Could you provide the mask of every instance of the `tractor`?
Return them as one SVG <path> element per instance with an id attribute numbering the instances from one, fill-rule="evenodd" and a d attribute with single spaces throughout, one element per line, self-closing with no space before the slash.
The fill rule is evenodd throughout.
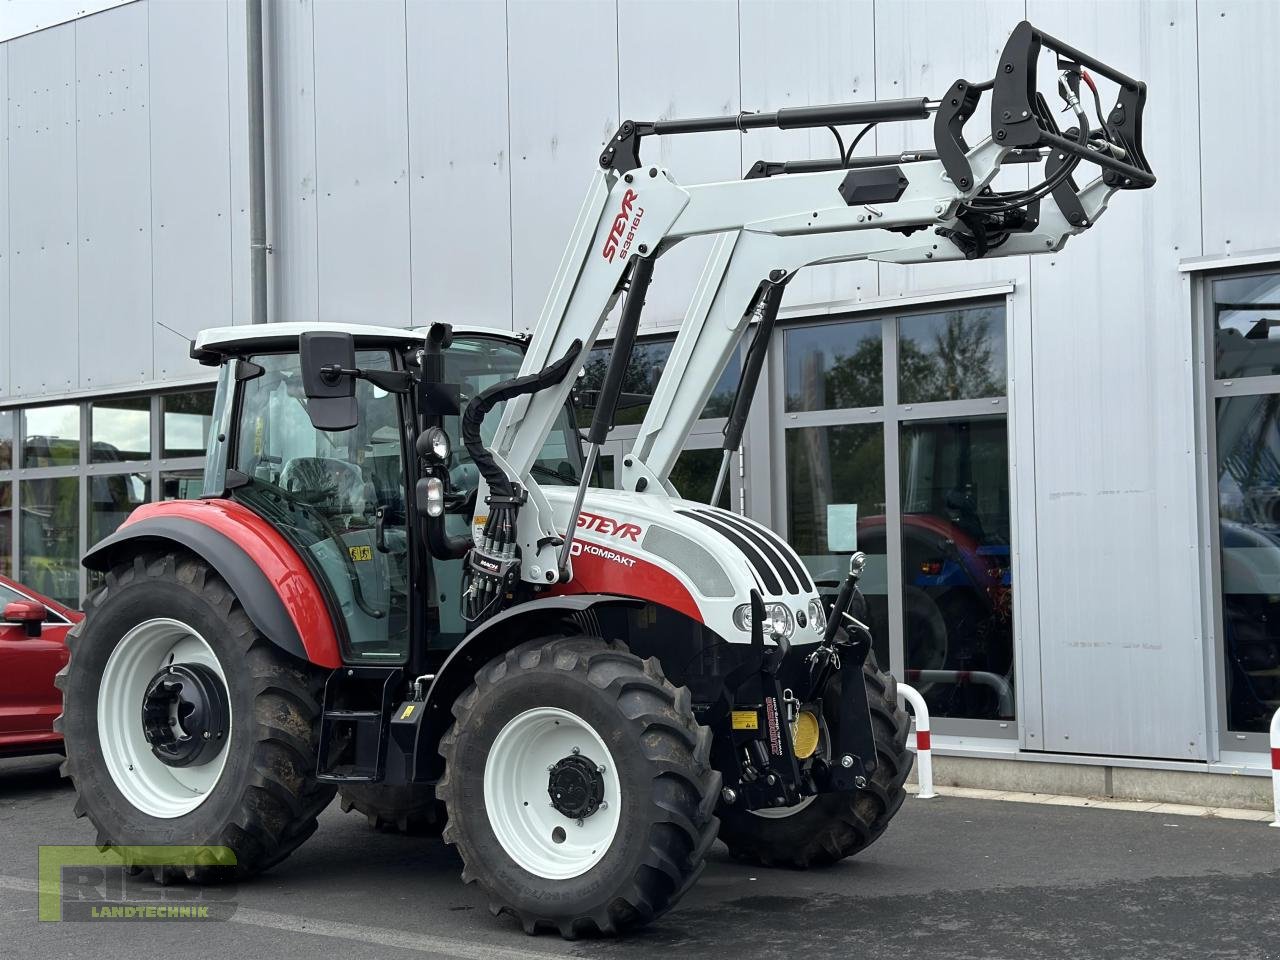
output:
<path id="1" fill-rule="evenodd" d="M 858 553 L 829 603 L 786 538 L 737 512 L 681 498 L 669 477 L 689 432 L 730 358 L 751 332 L 723 441 L 724 460 L 711 503 L 719 503 L 789 281 L 804 266 L 860 260 L 917 264 L 1053 252 L 1097 221 L 1114 193 L 1155 183 L 1140 142 L 1146 85 L 1024 22 L 1012 32 L 991 81 L 958 81 L 940 98 L 867 101 L 707 118 L 624 122 L 604 148 L 541 314 L 527 336 L 437 322 L 423 329 L 287 322 L 203 331 L 190 354 L 219 374 L 201 498 L 146 505 L 83 559 L 102 579 L 70 637 L 61 720 L 76 808 L 129 863 L 139 845 L 216 847 L 229 854 L 147 869 L 158 882 L 241 880 L 277 865 L 309 836 L 335 793 L 378 825 L 441 833 L 496 911 L 569 938 L 631 931 L 670 910 L 697 879 L 716 840 L 752 864 L 801 868 L 836 863 L 876 842 L 902 804 L 912 757 L 894 680 L 873 659 Z M 853 146 L 830 159 L 756 163 L 742 180 L 688 185 L 639 156 L 654 136 L 914 121 L 933 117 L 934 149 L 884 156 L 853 156 Z M 656 263 L 683 238 L 715 237 L 700 280 L 615 491 L 596 483 L 598 453 L 610 430 Z M 575 376 L 617 306 L 612 352 L 585 436 L 575 424 Z M 1036 82 L 1037 61 L 1046 49 L 1057 56 L 1057 93 L 1077 123 L 1063 132 Z M 1037 186 L 1002 190 L 992 183 L 1004 164 L 1045 165 Z M 971 148 L 962 129 L 986 96 L 992 131 Z M 1118 88 L 1115 106 L 1103 116 L 1098 82 Z M 1098 176 L 1081 186 L 1075 172 L 1094 167 Z"/>

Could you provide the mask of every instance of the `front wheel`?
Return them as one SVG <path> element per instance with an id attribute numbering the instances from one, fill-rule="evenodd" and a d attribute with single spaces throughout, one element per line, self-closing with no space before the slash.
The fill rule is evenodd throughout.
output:
<path id="1" fill-rule="evenodd" d="M 475 685 L 454 704 L 455 723 L 440 743 L 447 770 L 437 789 L 449 812 L 444 839 L 456 845 L 464 861 L 463 881 L 476 882 L 490 895 L 492 912 L 513 914 L 528 933 L 550 926 L 569 939 L 585 934 L 611 934 L 643 925 L 671 908 L 700 873 L 718 827 L 714 812 L 721 776 L 710 767 L 711 733 L 694 720 L 688 691 L 668 683 L 655 660 L 643 660 L 594 636 L 533 640 L 492 661 L 478 672 Z"/>
<path id="2" fill-rule="evenodd" d="M 896 682 L 892 676 L 879 670 L 872 652 L 863 667 L 878 762 L 868 786 L 855 792 L 834 792 L 806 798 L 793 807 L 750 811 L 730 808 L 721 811 L 720 836 L 736 859 L 761 865 L 800 868 L 828 865 L 860 852 L 880 837 L 905 800 L 905 781 L 915 758 L 906 745 L 910 718 L 897 704 Z M 833 731 L 839 700 L 837 680 L 826 702 L 825 724 Z"/>
<path id="3" fill-rule="evenodd" d="M 316 829 L 318 813 L 331 801 L 335 789 L 314 779 L 317 732 L 324 673 L 281 651 L 257 631 L 225 581 L 197 557 L 178 553 L 149 553 L 116 565 L 86 604 L 86 618 L 68 634 L 69 663 L 56 679 L 65 699 L 59 722 L 68 756 L 63 769 L 76 789 L 75 813 L 94 822 L 98 844 L 117 846 L 130 866 L 143 846 L 225 847 L 235 855 L 234 868 L 213 858 L 213 850 L 192 850 L 190 864 L 149 868 L 156 881 L 184 879 L 207 882 L 248 877 L 284 859 Z"/>

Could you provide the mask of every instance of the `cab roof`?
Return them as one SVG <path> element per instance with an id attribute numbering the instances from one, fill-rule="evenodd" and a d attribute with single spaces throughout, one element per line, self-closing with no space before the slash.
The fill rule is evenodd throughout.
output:
<path id="1" fill-rule="evenodd" d="M 428 327 L 404 328 L 345 323 L 279 322 L 275 323 L 218 327 L 200 331 L 191 343 L 190 356 L 204 364 L 217 366 L 225 357 L 244 353 L 296 349 L 299 334 L 306 332 L 346 333 L 354 338 L 358 347 L 381 346 L 395 346 L 410 347 L 425 342 Z M 454 335 L 488 336 L 522 343 L 528 336 L 497 327 L 453 324 Z"/>

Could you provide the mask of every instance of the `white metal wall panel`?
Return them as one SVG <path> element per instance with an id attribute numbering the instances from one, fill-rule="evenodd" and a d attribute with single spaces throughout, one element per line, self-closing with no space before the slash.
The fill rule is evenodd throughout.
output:
<path id="1" fill-rule="evenodd" d="M 150 51 L 154 357 L 155 376 L 162 379 L 189 376 L 201 370 L 188 358 L 189 340 L 202 328 L 232 323 L 232 282 L 229 127 L 232 117 L 243 117 L 243 110 L 231 111 L 228 99 L 227 3 L 217 0 L 193 0 L 182 3 L 148 3 Z"/>
<path id="2" fill-rule="evenodd" d="M 9 313 L 11 251 L 9 241 L 9 198 L 10 186 L 9 163 L 9 147 L 8 46 L 0 43 L 0 157 L 5 159 L 0 168 L 0 184 L 4 185 L 0 193 L 0 400 L 10 394 L 10 367 L 12 354 Z"/>
<path id="3" fill-rule="evenodd" d="M 721 0 L 620 0 L 618 7 L 618 61 L 620 119 L 647 120 L 734 115 L 740 110 L 739 93 L 738 4 Z M 641 146 L 641 161 L 668 168 L 677 183 L 691 184 L 737 180 L 741 174 L 741 133 L 719 132 L 649 139 Z M 660 257 L 643 316 L 645 329 L 679 325 L 689 307 L 697 280 L 714 243 L 713 237 L 687 239 Z M 583 159 L 588 162 L 592 155 L 584 150 Z"/>
<path id="4" fill-rule="evenodd" d="M 9 63 L 8 170 L 9 183 L 11 371 L 13 393 L 27 395 L 73 390 L 78 383 L 77 353 L 75 34 L 75 26 L 66 24 L 8 42 Z"/>
<path id="5" fill-rule="evenodd" d="M 411 322 L 411 304 L 405 4 L 330 0 L 314 6 L 314 33 L 318 230 L 319 305 L 321 320 L 406 326 Z"/>
<path id="6" fill-rule="evenodd" d="M 575 0 L 512 0 L 508 8 L 508 58 L 510 103 L 513 329 L 532 330 L 542 307 L 602 148 L 618 127 L 618 92 L 617 21 L 614 4 Z"/>
<path id="7" fill-rule="evenodd" d="M 1202 0 L 1189 16 L 1198 16 L 1200 149 L 1202 166 L 1203 238 L 1205 255 L 1227 255 L 1280 246 L 1280 204 L 1274 189 L 1276 158 L 1280 156 L 1280 130 L 1274 98 L 1280 89 L 1280 4 L 1272 0 Z M 1181 110 L 1195 113 L 1197 91 L 1193 88 L 1178 105 Z M 1152 84 L 1152 97 L 1164 95 Z M 1178 149 L 1189 149 L 1185 141 Z"/>
<path id="8" fill-rule="evenodd" d="M 742 109 L 749 111 L 772 111 L 780 108 L 876 99 L 875 64 L 875 8 L 873 0 L 846 0 L 837 4 L 823 0 L 800 0 L 786 3 L 751 2 L 740 5 L 740 34 Z M 809 267 L 787 286 L 785 305 L 872 298 L 878 294 L 877 265 L 865 262 Z M 777 161 L 834 157 L 837 148 L 833 136 L 826 129 L 785 131 L 769 130 L 751 131 L 742 138 L 743 173 L 758 159 Z M 874 153 L 874 136 L 868 135 L 858 149 L 859 155 Z M 847 146 L 857 131 L 857 127 L 841 131 Z"/>
<path id="9" fill-rule="evenodd" d="M 313 30 L 313 5 L 311 0 L 290 0 L 263 7 L 266 18 L 264 46 L 267 62 L 264 66 L 269 136 L 268 166 L 270 215 L 269 242 L 274 250 L 269 258 L 271 283 L 270 320 L 317 322 L 319 289 L 316 172 L 316 120 Z"/>
<path id="10" fill-rule="evenodd" d="M 229 172 L 231 224 L 231 270 L 232 292 L 231 322 L 238 324 L 250 322 L 250 286 L 249 213 L 246 33 L 247 29 L 245 0 L 227 0 L 226 30 L 228 55 L 227 60 Z M 270 242 L 270 213 L 268 213 L 268 242 Z"/>
<path id="11" fill-rule="evenodd" d="M 147 49 L 147 6 L 135 3 L 106 16 L 87 17 L 73 24 L 76 35 L 78 259 L 78 314 L 79 388 L 90 389 L 138 383 L 152 378 L 151 352 L 138 346 L 150 343 L 152 325 L 150 180 Z"/>
<path id="12" fill-rule="evenodd" d="M 511 242 L 506 7 L 500 0 L 451 0 L 440 2 L 410 1 L 407 8 L 410 201 L 413 263 L 413 324 L 420 325 L 441 321 L 511 327 Z"/>
<path id="13" fill-rule="evenodd" d="M 1198 140 L 1196 100 L 1196 21 L 1193 1 L 1152 3 L 1031 3 L 1032 22 L 1148 82 L 1153 92 L 1145 113 L 1144 144 L 1161 181 L 1154 189 L 1117 196 L 1097 226 L 1056 255 L 1033 258 L 1037 507 L 1045 749 L 1203 760 L 1207 750 L 1196 521 L 1191 310 L 1177 269 L 1178 259 L 1200 254 L 1199 164 L 1198 151 L 1185 148 Z"/>
<path id="14" fill-rule="evenodd" d="M 939 99 L 958 78 L 981 81 L 992 78 L 1001 50 L 1014 27 L 1025 17 L 1024 0 L 953 0 L 943 3 L 932 0 L 876 0 L 876 90 L 879 98 L 923 97 Z M 879 269 L 881 295 L 910 294 L 923 290 L 966 285 L 981 286 L 1013 279 L 1026 266 L 1020 258 L 995 258 L 987 260 L 915 265 L 880 264 Z M 916 148 L 933 148 L 932 119 L 880 125 L 874 132 L 878 153 L 894 153 Z M 967 126 L 968 140 L 976 144 L 989 133 L 989 93 Z M 996 185 L 1009 190 L 1028 186 L 1025 167 L 1000 172 Z"/>

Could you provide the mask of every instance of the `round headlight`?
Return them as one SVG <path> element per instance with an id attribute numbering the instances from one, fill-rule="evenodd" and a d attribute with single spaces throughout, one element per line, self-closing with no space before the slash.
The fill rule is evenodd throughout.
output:
<path id="1" fill-rule="evenodd" d="M 791 612 L 784 603 L 772 603 L 766 608 L 771 621 L 773 634 L 789 638 L 795 633 L 795 621 Z"/>
<path id="2" fill-rule="evenodd" d="M 447 463 L 450 457 L 451 447 L 447 433 L 441 428 L 437 426 L 432 426 L 424 433 L 418 443 L 418 451 L 425 458 L 435 463 Z"/>
<path id="3" fill-rule="evenodd" d="M 739 629 L 745 632 L 750 632 L 752 628 L 751 603 L 744 603 L 735 608 L 732 617 L 734 625 Z"/>
<path id="4" fill-rule="evenodd" d="M 816 598 L 809 601 L 808 608 L 809 619 L 812 626 L 816 631 L 821 632 L 825 630 L 826 624 L 826 618 L 825 611 L 821 602 Z"/>

